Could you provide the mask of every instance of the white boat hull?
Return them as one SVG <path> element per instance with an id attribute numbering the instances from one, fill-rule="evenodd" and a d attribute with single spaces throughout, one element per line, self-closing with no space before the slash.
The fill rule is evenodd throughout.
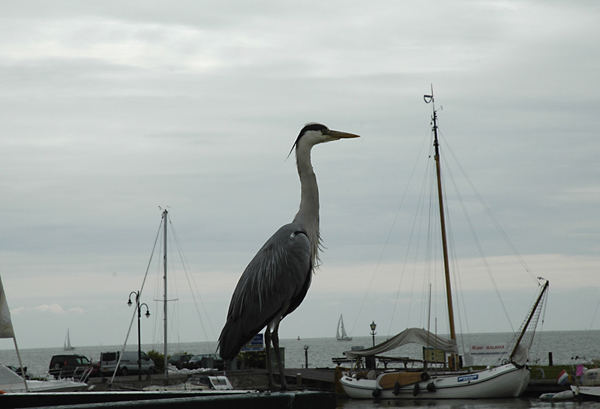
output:
<path id="1" fill-rule="evenodd" d="M 45 381 L 31 380 L 26 380 L 29 393 L 30 392 L 60 392 L 81 391 L 89 389 L 89 386 L 85 383 L 68 380 L 49 380 Z M 0 390 L 6 393 L 22 393 L 26 392 L 22 379 L 20 383 L 2 384 L 0 386 Z"/>
<path id="2" fill-rule="evenodd" d="M 600 399 L 600 386 L 584 386 L 572 385 L 571 388 L 575 396 L 583 398 L 591 398 L 596 400 Z"/>
<path id="3" fill-rule="evenodd" d="M 30 392 L 52 392 L 73 391 L 84 390 L 88 389 L 88 385 L 85 383 L 72 380 L 62 379 L 52 379 L 44 381 L 38 380 L 26 380 L 27 386 L 27 390 Z M 14 393 L 19 393 L 26 392 L 25 386 L 23 378 L 4 365 L 0 364 L 0 391 Z"/>
<path id="4" fill-rule="evenodd" d="M 464 374 L 454 374 L 434 375 L 430 379 L 412 384 L 388 389 L 384 389 L 379 386 L 378 379 L 358 379 L 345 375 L 339 380 L 347 396 L 356 399 L 481 399 L 492 398 L 510 398 L 520 396 L 524 391 L 529 381 L 529 370 L 525 367 L 519 368 L 512 364 L 508 364 L 497 367 Z"/>

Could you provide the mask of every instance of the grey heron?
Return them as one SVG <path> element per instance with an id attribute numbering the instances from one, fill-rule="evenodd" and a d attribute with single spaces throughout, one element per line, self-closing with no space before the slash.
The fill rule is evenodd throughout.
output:
<path id="1" fill-rule="evenodd" d="M 270 355 L 271 343 L 274 350 L 279 369 L 282 390 L 286 388 L 285 378 L 280 360 L 279 338 L 278 331 L 281 320 L 296 309 L 304 299 L 310 285 L 313 269 L 317 264 L 320 239 L 319 230 L 319 197 L 316 177 L 312 167 L 310 156 L 312 147 L 319 143 L 328 142 L 344 138 L 355 138 L 359 135 L 332 130 L 321 124 L 311 123 L 302 128 L 292 148 L 295 152 L 298 172 L 301 185 L 301 197 L 299 209 L 292 222 L 283 226 L 270 237 L 250 262 L 242 274 L 232 295 L 226 322 L 218 340 L 220 356 L 228 361 L 235 357 L 243 345 L 249 341 L 261 330 L 266 327 L 265 334 L 266 360 L 270 387 L 274 387 Z"/>

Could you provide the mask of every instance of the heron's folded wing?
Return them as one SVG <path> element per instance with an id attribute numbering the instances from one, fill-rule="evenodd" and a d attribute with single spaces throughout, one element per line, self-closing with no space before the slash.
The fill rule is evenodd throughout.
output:
<path id="1" fill-rule="evenodd" d="M 311 276 L 311 246 L 308 238 L 304 231 L 298 225 L 291 223 L 280 228 L 263 246 L 245 269 L 237 285 L 232 297 L 226 323 L 219 339 L 221 354 L 225 359 L 226 350 L 235 355 L 240 348 L 280 313 L 285 315 L 297 307 L 303 299 L 310 284 Z"/>

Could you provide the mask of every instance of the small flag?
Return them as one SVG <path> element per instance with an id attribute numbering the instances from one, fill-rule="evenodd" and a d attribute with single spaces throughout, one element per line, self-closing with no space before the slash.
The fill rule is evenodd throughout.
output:
<path id="1" fill-rule="evenodd" d="M 585 369 L 583 364 L 580 364 L 576 366 L 576 376 L 582 376 L 584 373 Z"/>
<path id="2" fill-rule="evenodd" d="M 569 376 L 567 372 L 563 369 L 559 374 L 557 379 L 557 383 L 560 385 L 564 385 L 568 384 L 569 378 Z"/>

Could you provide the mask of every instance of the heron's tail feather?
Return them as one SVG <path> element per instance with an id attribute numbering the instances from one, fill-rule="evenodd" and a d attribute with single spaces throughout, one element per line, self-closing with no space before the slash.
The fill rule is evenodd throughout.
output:
<path id="1" fill-rule="evenodd" d="M 239 322 L 233 321 L 227 321 L 220 335 L 218 343 L 219 345 L 219 355 L 225 360 L 231 360 L 238 354 L 242 346 L 251 340 L 256 333 L 249 334 L 247 329 Z"/>

